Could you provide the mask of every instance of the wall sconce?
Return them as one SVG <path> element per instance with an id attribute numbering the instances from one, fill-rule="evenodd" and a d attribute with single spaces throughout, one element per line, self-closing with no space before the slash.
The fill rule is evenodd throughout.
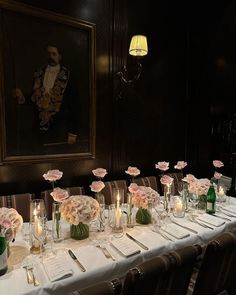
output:
<path id="1" fill-rule="evenodd" d="M 128 72 L 126 66 L 123 66 L 122 70 L 117 73 L 117 74 L 120 78 L 121 82 L 125 85 L 129 86 L 136 82 L 139 78 L 141 74 L 142 70 L 142 65 L 140 61 L 141 57 L 142 57 L 148 54 L 148 49 L 147 40 L 146 36 L 142 35 L 136 35 L 132 37 L 130 44 L 129 50 L 129 54 L 135 57 L 137 62 L 137 68 L 136 73 L 135 73 L 133 78 L 131 79 L 128 78 Z"/>

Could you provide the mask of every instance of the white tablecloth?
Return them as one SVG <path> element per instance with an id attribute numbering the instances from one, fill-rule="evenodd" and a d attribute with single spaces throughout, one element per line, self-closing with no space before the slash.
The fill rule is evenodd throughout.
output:
<path id="1" fill-rule="evenodd" d="M 134 228 L 125 230 L 141 242 L 150 248 L 147 250 L 140 248 L 141 253 L 127 258 L 121 255 L 107 242 L 106 247 L 116 259 L 116 262 L 106 258 L 103 254 L 101 250 L 96 247 L 96 241 L 105 241 L 107 237 L 104 233 L 91 232 L 88 239 L 81 241 L 77 241 L 70 239 L 66 239 L 62 242 L 57 244 L 47 243 L 47 250 L 40 259 L 38 255 L 28 255 L 24 261 L 28 260 L 33 261 L 36 275 L 41 285 L 37 287 L 27 284 L 25 269 L 22 266 L 22 258 L 28 254 L 29 246 L 18 235 L 14 244 L 11 245 L 12 254 L 10 257 L 10 262 L 14 267 L 10 267 L 8 273 L 0 277 L 0 294 L 15 295 L 25 295 L 29 294 L 34 295 L 61 294 L 65 294 L 76 289 L 82 288 L 100 281 L 112 279 L 116 277 L 122 277 L 129 269 L 146 260 L 163 253 L 172 250 L 197 243 L 204 244 L 223 232 L 236 227 L 236 218 L 231 218 L 231 221 L 226 221 L 224 225 L 217 227 L 213 230 L 201 227 L 197 224 L 190 222 L 187 217 L 183 218 L 178 218 L 177 221 L 197 231 L 198 235 L 188 231 L 189 237 L 181 239 L 177 239 L 173 242 L 165 239 L 160 235 L 152 230 L 151 226 L 135 226 Z M 43 259 L 53 251 L 55 250 L 58 255 L 64 255 L 65 260 L 70 266 L 73 271 L 73 276 L 51 283 L 45 272 L 42 263 Z M 68 249 L 72 249 L 80 261 L 85 267 L 87 271 L 82 273 L 78 266 L 71 258 L 68 253 Z M 236 205 L 236 199 L 231 198 L 231 203 Z"/>

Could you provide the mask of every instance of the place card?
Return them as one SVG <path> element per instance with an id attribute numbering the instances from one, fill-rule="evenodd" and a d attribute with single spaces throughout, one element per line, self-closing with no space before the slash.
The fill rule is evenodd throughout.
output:
<path id="1" fill-rule="evenodd" d="M 50 281 L 53 282 L 62 279 L 66 278 L 73 275 L 73 270 L 72 270 L 70 265 L 65 259 L 65 257 L 59 256 L 55 256 L 57 257 L 53 257 L 45 259 L 43 263 L 44 268 L 47 275 Z"/>
<path id="2" fill-rule="evenodd" d="M 126 257 L 129 257 L 136 254 L 139 254 L 141 251 L 136 244 L 132 241 L 125 237 L 121 237 L 123 238 L 117 239 L 112 241 L 111 244 L 120 254 Z"/>

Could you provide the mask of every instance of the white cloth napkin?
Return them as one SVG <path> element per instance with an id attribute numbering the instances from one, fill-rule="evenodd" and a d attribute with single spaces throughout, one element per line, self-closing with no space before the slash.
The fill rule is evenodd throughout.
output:
<path id="1" fill-rule="evenodd" d="M 70 265 L 67 261 L 64 256 L 61 256 L 57 255 L 59 256 L 54 256 L 46 259 L 43 261 L 43 265 L 46 273 L 50 281 L 52 282 L 68 277 L 73 275 L 73 270 L 72 270 Z"/>
<path id="2" fill-rule="evenodd" d="M 112 241 L 111 244 L 114 248 L 120 252 L 123 256 L 128 257 L 132 256 L 133 255 L 137 254 L 141 252 L 139 248 L 135 243 L 135 242 L 130 240 L 126 237 L 122 237 L 122 238 L 115 240 Z"/>
<path id="3" fill-rule="evenodd" d="M 218 227 L 226 223 L 225 222 L 225 221 L 219 219 L 215 217 L 208 214 L 203 214 L 199 216 L 198 215 L 197 220 L 198 220 L 210 225 L 212 225 Z"/>
<path id="4" fill-rule="evenodd" d="M 223 211 L 224 210 L 236 215 L 236 206 L 234 205 L 228 205 L 230 206 L 222 207 Z"/>
<path id="5" fill-rule="evenodd" d="M 190 236 L 190 234 L 187 230 L 183 229 L 176 225 L 172 223 L 173 224 L 169 224 L 163 227 L 162 230 L 174 237 L 178 239 L 182 239 Z"/>

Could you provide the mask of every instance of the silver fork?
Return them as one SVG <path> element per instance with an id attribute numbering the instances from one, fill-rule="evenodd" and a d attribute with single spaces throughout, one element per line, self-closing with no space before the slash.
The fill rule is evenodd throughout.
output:
<path id="1" fill-rule="evenodd" d="M 26 265 L 22 267 L 26 270 L 27 279 L 27 283 L 29 284 L 32 284 L 33 283 L 33 279 L 31 275 L 31 273 L 29 269 L 29 267 L 30 266 Z"/>
<path id="2" fill-rule="evenodd" d="M 110 259 L 108 258 L 111 258 L 114 262 L 116 260 L 110 253 L 105 246 L 97 245 L 95 246 L 100 249 L 101 249 L 106 258 Z"/>
<path id="3" fill-rule="evenodd" d="M 33 281 L 34 286 L 39 286 L 40 284 L 38 280 L 36 278 L 34 273 L 34 269 L 33 266 L 28 266 L 28 270 L 30 271 L 32 275 Z"/>

